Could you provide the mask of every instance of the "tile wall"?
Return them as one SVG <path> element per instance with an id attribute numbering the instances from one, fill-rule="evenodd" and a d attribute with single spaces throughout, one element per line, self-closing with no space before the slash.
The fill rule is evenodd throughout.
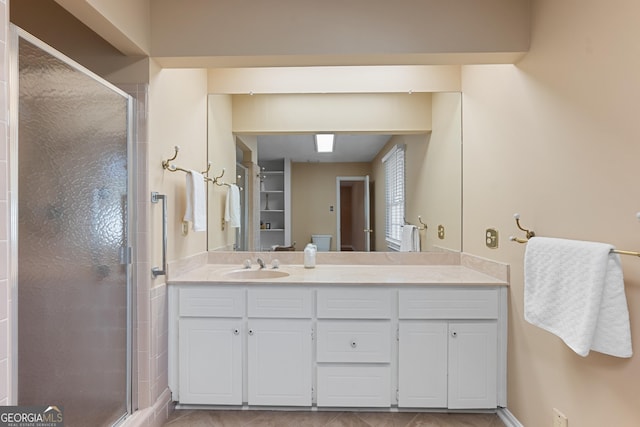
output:
<path id="1" fill-rule="evenodd" d="M 134 267 L 136 308 L 136 343 L 137 351 L 134 351 L 134 361 L 137 365 L 137 378 L 134 378 L 134 391 L 137 397 L 139 412 L 127 422 L 127 426 L 141 426 L 150 427 L 161 426 L 167 418 L 170 398 L 168 387 L 168 316 L 166 284 L 162 283 L 152 287 L 151 272 L 152 263 L 150 245 L 150 212 L 151 206 L 148 179 L 148 156 L 149 150 L 148 131 L 148 84 L 120 85 L 120 88 L 130 94 L 134 99 L 136 110 L 136 129 L 135 160 L 137 169 L 136 184 L 137 231 L 134 237 L 136 250 Z"/>

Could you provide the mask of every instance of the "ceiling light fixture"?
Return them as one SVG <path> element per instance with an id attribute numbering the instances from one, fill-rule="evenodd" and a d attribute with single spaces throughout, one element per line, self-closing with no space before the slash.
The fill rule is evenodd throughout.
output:
<path id="1" fill-rule="evenodd" d="M 330 153 L 334 151 L 335 134 L 315 134 L 315 146 L 316 152 L 321 153 Z"/>

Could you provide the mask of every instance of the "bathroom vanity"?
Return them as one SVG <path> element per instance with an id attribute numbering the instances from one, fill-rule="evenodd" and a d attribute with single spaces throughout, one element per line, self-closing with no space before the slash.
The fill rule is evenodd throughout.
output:
<path id="1" fill-rule="evenodd" d="M 506 405 L 506 366 L 507 282 L 459 265 L 353 265 L 320 265 L 314 269 L 305 269 L 298 265 L 286 265 L 277 270 L 240 270 L 238 266 L 206 265 L 169 281 L 169 386 L 178 405 L 302 407 L 333 408 L 379 408 L 492 409 Z"/>

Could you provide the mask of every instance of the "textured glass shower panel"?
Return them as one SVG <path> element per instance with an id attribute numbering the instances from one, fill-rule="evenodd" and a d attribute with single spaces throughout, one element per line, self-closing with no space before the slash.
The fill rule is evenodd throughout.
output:
<path id="1" fill-rule="evenodd" d="M 127 99 L 97 81 L 21 38 L 19 48 L 18 258 L 19 320 L 19 405 L 63 405 L 66 426 L 93 426 L 110 425 L 127 412 L 127 267 L 120 264 L 120 251 L 126 244 L 127 158 Z"/>

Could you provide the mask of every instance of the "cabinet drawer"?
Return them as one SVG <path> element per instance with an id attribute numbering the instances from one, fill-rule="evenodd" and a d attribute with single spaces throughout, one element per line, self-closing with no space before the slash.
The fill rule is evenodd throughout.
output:
<path id="1" fill-rule="evenodd" d="M 318 386 L 317 405 L 325 407 L 389 407 L 391 403 L 390 366 L 373 366 L 352 365 L 348 366 L 318 366 Z"/>
<path id="2" fill-rule="evenodd" d="M 399 318 L 404 319 L 493 319 L 498 317 L 498 289 L 472 289 L 466 288 L 464 289 L 435 289 L 399 290 Z"/>
<path id="3" fill-rule="evenodd" d="M 248 316 L 253 317 L 276 318 L 312 318 L 312 291 L 308 289 L 280 288 L 261 288 L 257 289 L 249 289 L 248 294 Z"/>
<path id="4" fill-rule="evenodd" d="M 317 362 L 356 362 L 389 363 L 391 354 L 391 321 L 377 321 L 373 320 L 365 321 L 319 320 L 317 327 Z"/>
<path id="5" fill-rule="evenodd" d="M 344 318 L 351 319 L 358 318 L 365 319 L 369 318 L 388 319 L 391 317 L 391 289 L 349 289 L 339 288 L 337 289 L 319 289 L 317 296 L 317 312 L 318 318 Z"/>
<path id="6" fill-rule="evenodd" d="M 179 296 L 179 315 L 183 317 L 242 317 L 244 314 L 244 291 L 241 289 L 235 289 L 208 287 L 194 288 L 180 289 Z"/>

